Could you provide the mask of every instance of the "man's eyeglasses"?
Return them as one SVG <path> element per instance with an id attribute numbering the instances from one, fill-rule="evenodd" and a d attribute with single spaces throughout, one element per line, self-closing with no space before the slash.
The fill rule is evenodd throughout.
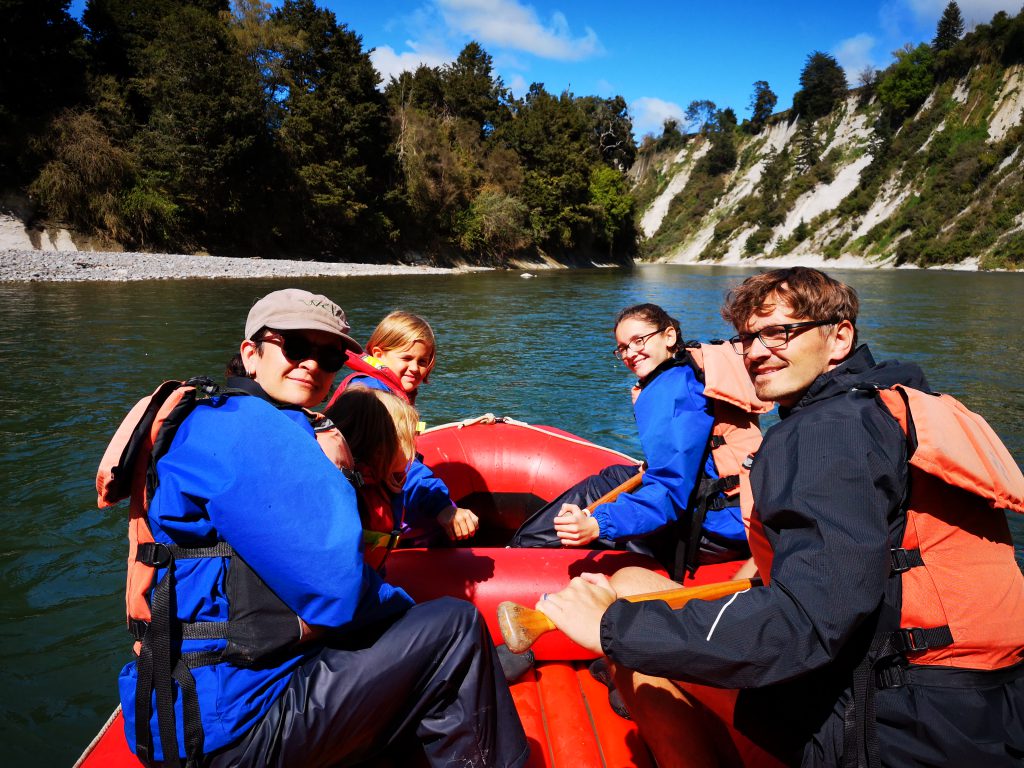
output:
<path id="1" fill-rule="evenodd" d="M 784 347 L 788 344 L 791 338 L 798 333 L 811 328 L 837 324 L 841 320 L 835 318 L 826 320 L 806 321 L 784 324 L 767 326 L 754 333 L 741 333 L 731 338 L 730 342 L 735 352 L 744 356 L 748 354 L 755 339 L 760 340 L 763 346 L 769 349 Z"/>
<path id="2" fill-rule="evenodd" d="M 639 352 L 643 350 L 647 340 L 661 332 L 667 330 L 666 326 L 650 333 L 632 338 L 626 345 L 619 345 L 614 349 L 613 353 L 616 358 L 621 360 L 628 349 L 634 352 Z"/>
<path id="3" fill-rule="evenodd" d="M 343 367 L 346 357 L 345 350 L 336 346 L 315 344 L 305 336 L 299 333 L 289 333 L 281 331 L 272 331 L 257 340 L 280 345 L 284 356 L 292 363 L 300 363 L 306 360 L 315 360 L 321 369 L 330 373 L 335 373 Z"/>

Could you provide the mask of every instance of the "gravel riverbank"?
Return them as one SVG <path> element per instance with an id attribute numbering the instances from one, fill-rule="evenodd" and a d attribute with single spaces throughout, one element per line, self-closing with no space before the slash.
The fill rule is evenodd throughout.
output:
<path id="1" fill-rule="evenodd" d="M 470 271 L 466 268 L 452 269 L 420 266 L 336 263 L 290 260 L 272 260 L 173 254 L 120 253 L 73 251 L 49 251 L 5 249 L 0 251 L 0 282 L 136 281 L 141 280 L 230 278 L 323 277 L 419 274 L 449 274 Z"/>

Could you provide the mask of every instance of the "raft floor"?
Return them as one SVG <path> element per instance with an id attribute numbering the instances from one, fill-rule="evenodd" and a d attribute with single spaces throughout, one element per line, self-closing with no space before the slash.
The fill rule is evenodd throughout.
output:
<path id="1" fill-rule="evenodd" d="M 608 689 L 592 678 L 588 670 L 589 661 L 541 661 L 510 686 L 530 747 L 529 768 L 655 768 L 655 764 L 634 723 L 615 714 L 608 704 Z M 140 768 L 141 764 L 130 751 L 125 740 L 122 713 L 118 710 L 98 739 L 76 764 L 76 768 Z"/>

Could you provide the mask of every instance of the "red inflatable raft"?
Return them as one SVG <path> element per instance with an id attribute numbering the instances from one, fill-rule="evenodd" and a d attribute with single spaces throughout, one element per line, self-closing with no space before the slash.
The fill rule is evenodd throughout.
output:
<path id="1" fill-rule="evenodd" d="M 438 427 L 424 433 L 417 444 L 425 462 L 447 483 L 454 501 L 475 511 L 481 516 L 481 537 L 503 544 L 527 516 L 577 481 L 613 463 L 637 463 L 632 457 L 594 444 L 560 430 L 490 417 Z M 556 631 L 541 637 L 533 648 L 539 663 L 510 686 L 532 750 L 528 766 L 536 768 L 626 768 L 632 766 L 655 767 L 632 722 L 616 716 L 609 707 L 607 689 L 591 677 L 586 667 L 593 655 Z M 404 587 L 418 602 L 448 594 L 469 600 L 480 609 L 496 642 L 501 642 L 496 617 L 497 603 L 509 599 L 532 607 L 541 593 L 558 591 L 573 577 L 585 571 L 611 573 L 629 564 L 659 569 L 658 563 L 634 553 L 475 547 L 431 550 L 411 549 L 394 551 L 387 563 L 387 580 Z M 127 747 L 121 714 L 117 710 L 75 766 L 113 768 L 141 765 Z M 728 580 L 737 569 L 739 562 L 701 567 L 692 585 Z"/>

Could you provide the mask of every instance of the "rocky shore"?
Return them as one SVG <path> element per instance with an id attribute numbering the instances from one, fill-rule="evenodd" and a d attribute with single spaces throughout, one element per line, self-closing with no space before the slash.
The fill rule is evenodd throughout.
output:
<path id="1" fill-rule="evenodd" d="M 122 253 L 79 251 L 49 251 L 14 249 L 2 249 L 0 253 L 0 282 L 132 281 L 170 279 L 308 277 L 335 277 L 414 274 L 451 274 L 469 270 L 403 265 L 337 263 L 290 260 L 272 260 L 173 254 Z"/>

